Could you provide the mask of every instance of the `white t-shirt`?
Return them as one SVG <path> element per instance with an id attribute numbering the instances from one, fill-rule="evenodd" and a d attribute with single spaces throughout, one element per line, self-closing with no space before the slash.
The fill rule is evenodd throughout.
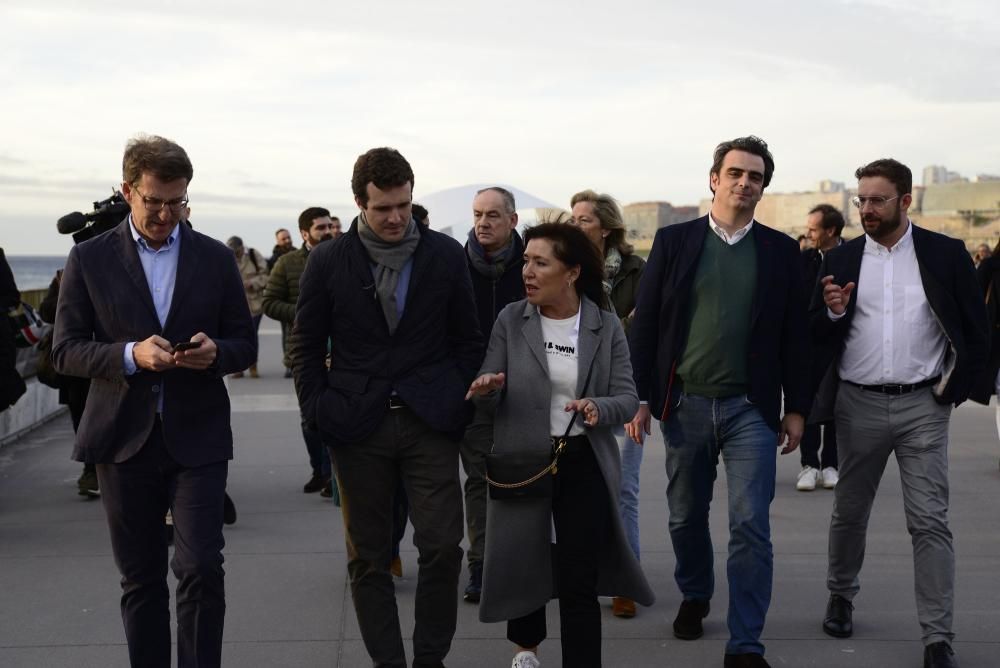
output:
<path id="1" fill-rule="evenodd" d="M 542 328 L 544 350 L 545 350 L 551 389 L 550 420 L 550 435 L 563 436 L 573 414 L 565 410 L 566 403 L 576 399 L 576 389 L 578 378 L 578 340 L 580 311 L 575 315 L 566 319 L 553 319 L 540 315 Z M 585 433 L 582 416 L 578 416 L 570 433 L 571 436 Z"/>

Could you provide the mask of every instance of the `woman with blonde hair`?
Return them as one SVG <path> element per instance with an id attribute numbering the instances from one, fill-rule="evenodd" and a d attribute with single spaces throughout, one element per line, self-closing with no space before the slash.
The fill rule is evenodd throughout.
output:
<path id="1" fill-rule="evenodd" d="M 645 261 L 633 253 L 633 248 L 626 240 L 626 231 L 621 211 L 617 202 L 612 196 L 585 189 L 571 198 L 572 217 L 570 222 L 582 230 L 599 251 L 604 261 L 604 288 L 613 309 L 621 320 L 624 330 L 628 335 Z M 621 458 L 622 462 L 622 482 L 619 508 L 629 544 L 637 559 L 641 556 L 638 523 L 639 474 L 642 458 L 642 445 L 622 434 Z M 637 613 L 634 601 L 621 595 L 613 598 L 613 614 L 618 617 L 631 618 Z"/>

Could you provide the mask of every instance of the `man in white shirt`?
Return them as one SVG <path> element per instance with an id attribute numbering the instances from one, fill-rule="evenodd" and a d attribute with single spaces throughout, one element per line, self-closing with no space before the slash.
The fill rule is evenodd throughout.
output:
<path id="1" fill-rule="evenodd" d="M 889 454 L 894 451 L 901 475 L 907 526 L 913 540 L 918 620 L 923 628 L 924 668 L 951 668 L 958 665 L 951 647 L 954 581 L 954 555 L 948 521 L 948 426 L 952 406 L 967 399 L 974 377 L 986 362 L 986 320 L 971 261 L 961 242 L 914 226 L 906 215 L 912 200 L 912 171 L 894 159 L 881 159 L 857 169 L 858 196 L 854 198 L 866 234 L 825 254 L 810 314 L 810 324 L 816 349 L 829 363 L 813 409 L 819 413 L 832 410 L 837 430 L 840 468 L 830 531 L 828 585 L 831 594 L 822 628 L 832 637 L 849 637 L 852 633 L 853 600 L 860 588 L 858 576 L 863 562 L 868 518 Z"/>

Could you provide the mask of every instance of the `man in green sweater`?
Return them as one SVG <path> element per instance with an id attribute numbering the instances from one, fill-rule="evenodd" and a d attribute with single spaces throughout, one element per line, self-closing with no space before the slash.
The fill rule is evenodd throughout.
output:
<path id="1" fill-rule="evenodd" d="M 282 323 L 282 333 L 285 368 L 291 368 L 292 364 L 288 342 L 294 320 L 299 290 L 299 281 L 311 249 L 320 243 L 333 239 L 335 229 L 339 237 L 340 225 L 334 223 L 328 210 L 321 207 L 309 207 L 299 215 L 299 228 L 303 243 L 301 248 L 285 254 L 278 258 L 270 274 L 264 293 L 263 310 L 266 315 Z M 301 426 L 313 474 L 302 489 L 304 493 L 322 492 L 325 497 L 333 497 L 333 489 L 329 457 L 318 432 L 308 428 L 304 419 Z"/>
<path id="2" fill-rule="evenodd" d="M 728 614 L 729 637 L 724 655 L 724 668 L 767 668 L 761 636 L 771 597 L 773 562 L 768 509 L 774 495 L 777 446 L 784 455 L 798 447 L 809 406 L 806 294 L 796 240 L 753 220 L 755 208 L 774 171 L 774 161 L 764 141 L 750 135 L 718 145 L 708 179 L 714 198 L 708 216 L 659 229 L 642 278 L 630 335 L 633 372 L 641 407 L 625 430 L 638 443 L 649 433 L 651 415 L 659 419 L 667 450 L 669 530 L 676 558 L 675 579 L 683 599 L 673 626 L 674 636 L 688 641 L 700 637 L 714 591 L 714 555 L 709 528 L 709 511 L 719 459 L 725 465 L 729 507 Z"/>

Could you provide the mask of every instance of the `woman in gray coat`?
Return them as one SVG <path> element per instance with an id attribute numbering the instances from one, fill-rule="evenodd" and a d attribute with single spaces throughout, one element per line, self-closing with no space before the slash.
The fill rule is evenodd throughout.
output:
<path id="1" fill-rule="evenodd" d="M 554 595 L 559 597 L 563 665 L 581 668 L 601 665 L 601 637 L 598 595 L 624 595 L 646 606 L 655 599 L 626 540 L 618 511 L 621 464 L 613 427 L 625 423 L 638 407 L 626 340 L 618 317 L 602 308 L 607 302 L 602 285 L 603 262 L 584 234 L 570 225 L 549 223 L 531 228 L 525 235 L 524 278 L 527 299 L 506 306 L 496 321 L 484 365 L 468 393 L 494 411 L 494 453 L 551 452 L 552 439 L 562 436 L 572 421 L 566 448 L 559 457 L 552 498 L 489 499 L 487 517 L 487 535 L 480 617 L 483 622 L 508 621 L 507 637 L 518 646 L 513 668 L 538 668 L 537 647 L 546 636 L 545 605 Z"/>

